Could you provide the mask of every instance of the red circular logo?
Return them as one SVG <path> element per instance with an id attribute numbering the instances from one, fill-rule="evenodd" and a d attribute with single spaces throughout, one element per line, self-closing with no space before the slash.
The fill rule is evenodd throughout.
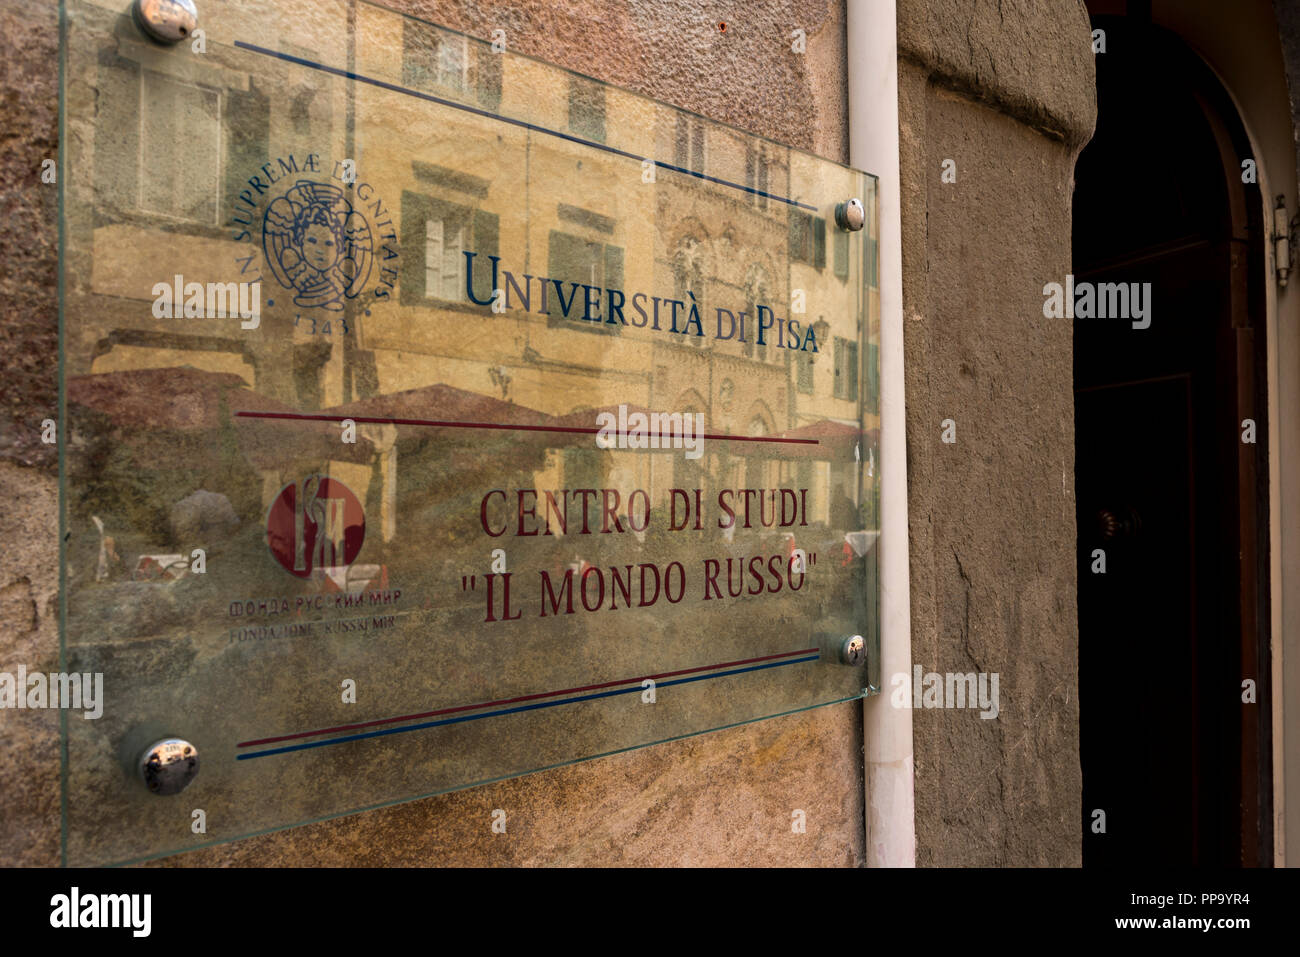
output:
<path id="1" fill-rule="evenodd" d="M 317 474 L 284 486 L 271 506 L 267 516 L 267 540 L 271 553 L 286 570 L 301 578 L 311 577 L 314 571 L 348 566 L 355 560 L 361 550 L 365 535 L 364 509 L 355 494 L 338 480 Z"/>

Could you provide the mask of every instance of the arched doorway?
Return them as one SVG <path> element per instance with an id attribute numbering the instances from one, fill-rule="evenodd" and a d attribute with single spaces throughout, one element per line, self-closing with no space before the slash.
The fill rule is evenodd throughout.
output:
<path id="1" fill-rule="evenodd" d="M 1230 99 L 1210 70 L 1174 35 L 1150 24 L 1149 9 L 1132 3 L 1129 17 L 1094 17 L 1094 27 L 1105 30 L 1106 50 L 1097 56 L 1098 128 L 1077 164 L 1074 206 L 1074 286 L 1093 290 L 1092 317 L 1074 319 L 1081 716 L 1085 866 L 1151 865 L 1266 866 L 1272 857 L 1268 639 L 1267 394 L 1264 319 L 1264 197 L 1242 177 L 1242 161 L 1251 157 L 1249 141 Z M 1124 315 L 1096 318 L 1103 295 L 1113 307 L 1125 289 L 1142 303 Z M 1244 419 L 1254 421 L 1253 444 L 1242 440 Z M 1254 682 L 1254 702 L 1242 702 L 1246 680 Z"/>

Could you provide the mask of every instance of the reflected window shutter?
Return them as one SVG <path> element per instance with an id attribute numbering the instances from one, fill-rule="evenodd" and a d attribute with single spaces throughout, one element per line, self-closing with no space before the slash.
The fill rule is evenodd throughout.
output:
<path id="1" fill-rule="evenodd" d="M 110 49 L 100 50 L 98 75 L 99 93 L 97 100 L 98 117 L 94 127 L 95 180 L 113 204 L 119 208 L 134 210 L 139 203 L 139 141 L 140 129 L 139 106 L 142 82 L 138 63 L 117 57 Z M 257 236 L 260 243 L 260 223 Z"/>
<path id="2" fill-rule="evenodd" d="M 499 255 L 499 218 L 497 214 L 475 209 L 473 216 L 473 229 L 472 244 L 469 249 L 477 254 L 475 258 L 475 280 L 474 293 L 476 298 L 480 300 L 487 299 L 493 294 L 491 261 L 489 257 Z M 464 262 L 458 275 L 463 276 Z M 498 282 L 504 282 L 498 271 Z"/>
<path id="3" fill-rule="evenodd" d="M 813 368 L 811 356 L 801 353 L 798 357 L 798 387 L 800 392 L 807 394 L 813 393 Z"/>
<path id="4" fill-rule="evenodd" d="M 833 269 L 836 276 L 842 279 L 847 279 L 849 272 L 849 235 L 838 229 L 834 232 L 833 247 Z"/>
<path id="5" fill-rule="evenodd" d="M 622 247 L 606 244 L 604 252 L 604 284 L 606 288 L 623 290 L 624 263 L 624 251 Z M 604 331 L 614 334 L 621 334 L 621 326 L 616 320 L 615 324 L 602 323 L 599 328 Z M 604 319 L 610 318 L 602 313 Z"/>
<path id="6" fill-rule="evenodd" d="M 844 388 L 845 378 L 844 372 L 846 355 L 845 340 L 836 337 L 834 341 L 834 378 L 833 395 L 837 398 L 846 397 Z"/>
<path id="7" fill-rule="evenodd" d="M 256 79 L 250 78 L 248 91 L 230 89 L 226 91 L 226 103 L 222 105 L 226 117 L 225 130 L 225 206 L 230 209 L 241 189 L 247 189 L 247 178 L 256 174 L 260 165 L 266 162 L 269 155 L 270 101 L 258 87 Z M 254 227 L 247 227 L 257 235 L 259 244 L 261 224 L 257 222 Z M 246 205 L 241 203 L 239 209 L 247 209 Z"/>
<path id="8" fill-rule="evenodd" d="M 426 297 L 429 264 L 426 231 L 426 222 L 433 218 L 429 199 L 417 193 L 403 191 L 401 198 L 401 216 L 399 297 L 403 304 L 421 303 Z M 433 290 L 429 290 L 430 295 L 435 294 Z"/>
<path id="9" fill-rule="evenodd" d="M 490 46 L 476 45 L 476 90 L 480 103 L 492 111 L 499 108 L 502 94 L 502 55 L 493 52 Z"/>
<path id="10" fill-rule="evenodd" d="M 552 279 L 561 280 L 564 274 L 564 265 L 563 261 L 564 251 L 564 234 L 553 229 L 549 234 L 547 269 L 547 277 Z"/>
<path id="11" fill-rule="evenodd" d="M 551 232 L 550 255 L 548 266 L 548 276 L 563 283 L 577 282 L 581 283 L 590 282 L 590 260 L 586 242 L 579 238 L 556 230 Z"/>
<path id="12" fill-rule="evenodd" d="M 811 219 L 813 235 L 813 265 L 819 270 L 824 268 L 826 264 L 826 222 L 824 218 L 816 217 Z"/>
<path id="13" fill-rule="evenodd" d="M 561 284 L 577 280 L 580 276 L 580 262 L 577 257 L 580 250 L 580 242 L 573 237 L 558 230 L 551 230 L 549 236 L 546 276 L 549 287 L 548 324 L 553 325 L 563 321 L 562 310 L 556 298 L 554 285 L 550 280 Z"/>
<path id="14" fill-rule="evenodd" d="M 604 143 L 606 138 L 605 109 L 606 105 L 606 92 L 604 86 L 596 86 L 592 93 L 593 127 L 592 138 L 599 142 Z"/>
<path id="15" fill-rule="evenodd" d="M 591 80 L 576 76 L 570 76 L 568 112 L 570 130 L 579 136 L 601 142 L 605 142 L 605 92 L 604 87 Z"/>
<path id="16" fill-rule="evenodd" d="M 420 29 L 423 25 L 408 18 L 403 18 L 402 29 L 402 81 L 405 86 L 419 88 L 422 84 L 426 70 L 422 61 L 429 55 L 424 42 L 425 38 L 420 35 Z"/>
<path id="17" fill-rule="evenodd" d="M 443 253 L 443 221 L 434 219 L 425 219 L 425 275 L 424 296 L 429 298 L 440 296 L 442 291 Z"/>
<path id="18" fill-rule="evenodd" d="M 464 38 L 460 36 L 440 33 L 436 38 L 437 51 L 435 60 L 437 70 L 436 83 L 449 90 L 459 91 L 463 89 L 464 84 L 466 47 Z"/>
<path id="19" fill-rule="evenodd" d="M 606 245 L 604 251 L 604 284 L 606 288 L 622 289 L 623 281 L 623 272 L 624 252 L 622 248 L 612 245 Z"/>
<path id="20" fill-rule="evenodd" d="M 876 415 L 879 411 L 879 348 L 877 344 L 869 343 L 867 347 L 867 367 L 866 371 L 867 383 L 867 394 L 864 398 L 866 411 Z"/>
<path id="21" fill-rule="evenodd" d="M 443 272 L 442 298 L 449 301 L 464 302 L 468 299 L 462 293 L 465 274 L 465 258 L 463 254 L 465 247 L 465 226 L 449 223 L 444 230 L 443 253 L 444 261 Z M 483 260 L 478 260 L 478 264 L 482 265 Z"/>

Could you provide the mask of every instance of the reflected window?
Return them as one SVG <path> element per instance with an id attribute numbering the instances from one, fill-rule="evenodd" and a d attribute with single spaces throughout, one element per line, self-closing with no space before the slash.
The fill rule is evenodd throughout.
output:
<path id="1" fill-rule="evenodd" d="M 435 82 L 446 89 L 463 90 L 466 85 L 468 59 L 467 54 L 465 37 L 456 37 L 444 36 L 438 47 L 436 63 Z"/>
<path id="2" fill-rule="evenodd" d="M 459 297 L 463 284 L 465 260 L 463 255 L 464 245 L 464 228 L 459 222 L 436 219 L 427 219 L 425 233 L 425 298 L 435 298 L 453 300 Z"/>
<path id="3" fill-rule="evenodd" d="M 675 152 L 675 164 L 680 168 L 703 173 L 705 166 L 705 128 L 702 120 L 680 114 L 676 121 Z"/>
<path id="4" fill-rule="evenodd" d="M 858 396 L 858 343 L 837 336 L 834 341 L 834 397 L 855 400 Z"/>
<path id="5" fill-rule="evenodd" d="M 403 83 L 418 88 L 436 87 L 445 92 L 461 93 L 468 88 L 468 74 L 469 54 L 466 37 L 441 31 L 429 24 L 409 20 L 403 24 Z"/>
<path id="6" fill-rule="evenodd" d="M 605 90 L 603 86 L 581 77 L 571 76 L 568 105 L 570 131 L 583 138 L 603 143 L 605 139 Z"/>
<path id="7" fill-rule="evenodd" d="M 404 85 L 419 89 L 430 89 L 440 93 L 460 96 L 471 93 L 485 106 L 495 110 L 500 104 L 502 85 L 502 56 L 492 52 L 491 47 L 477 42 L 471 45 L 467 37 L 449 32 L 419 21 L 406 20 L 403 24 L 402 75 Z"/>
<path id="8" fill-rule="evenodd" d="M 826 219 L 819 217 L 815 217 L 803 211 L 792 209 L 790 213 L 789 228 L 789 255 L 792 262 L 806 263 L 820 270 L 826 266 Z"/>
<path id="9" fill-rule="evenodd" d="M 492 293 L 491 256 L 497 255 L 499 223 L 496 213 L 406 190 L 402 195 L 402 273 L 399 287 L 402 304 L 437 303 L 441 306 L 452 304 L 477 310 L 483 308 L 470 303 L 466 293 L 468 261 L 466 253 L 474 253 L 474 295 L 480 301 L 490 298 Z"/>
<path id="10" fill-rule="evenodd" d="M 566 295 L 570 292 L 569 283 L 576 283 L 580 286 L 572 292 L 573 302 L 566 320 L 562 307 L 556 298 L 555 288 L 551 286 L 548 323 L 552 325 L 577 320 L 573 328 L 609 334 L 620 334 L 621 328 L 618 323 L 597 322 L 582 320 L 584 308 L 582 284 L 602 289 L 623 289 L 623 248 L 618 246 L 551 229 L 549 237 L 549 253 L 547 278 L 561 282 Z"/>
<path id="11" fill-rule="evenodd" d="M 249 188 L 248 178 L 268 161 L 269 99 L 251 76 L 245 89 L 220 89 L 221 71 L 192 60 L 184 78 L 161 71 L 175 66 L 165 62 L 151 70 L 127 55 L 141 55 L 138 49 L 117 44 L 100 49 L 95 102 L 93 178 L 108 217 L 145 215 L 214 230 L 223 224 L 223 214 L 241 190 Z"/>
<path id="12" fill-rule="evenodd" d="M 879 345 L 870 342 L 867 346 L 866 391 L 864 398 L 864 405 L 865 411 L 871 414 L 879 414 L 880 389 L 879 382 Z"/>
<path id="13" fill-rule="evenodd" d="M 221 147 L 221 97 L 217 91 L 178 80 L 150 70 L 142 70 L 140 89 L 138 179 L 140 208 L 149 212 L 205 224 L 215 224 L 217 219 Z M 186 149 L 176 149 L 176 143 L 186 143 Z"/>

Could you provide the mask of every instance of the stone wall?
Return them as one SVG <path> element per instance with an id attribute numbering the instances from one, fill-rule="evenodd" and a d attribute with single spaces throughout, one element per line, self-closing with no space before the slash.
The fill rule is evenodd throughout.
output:
<path id="1" fill-rule="evenodd" d="M 0 274 L 0 498 L 9 503 L 0 519 L 0 668 L 11 673 L 22 663 L 31 671 L 58 669 L 58 478 L 56 449 L 40 442 L 41 421 L 57 417 L 58 311 L 58 187 L 41 183 L 41 161 L 58 156 L 58 70 L 58 5 L 24 3 L 0 1 L 0 113 L 5 119 L 0 144 Z M 58 712 L 0 710 L 0 785 L 6 795 L 6 811 L 0 818 L 0 861 L 9 866 L 58 864 L 60 798 Z"/>
<path id="2" fill-rule="evenodd" d="M 1070 323 L 1043 319 L 1041 287 L 1071 271 L 1071 207 L 1074 162 L 1095 127 L 1095 77 L 1088 16 L 1082 2 L 1044 3 L 974 0 L 898 0 L 904 306 L 913 662 L 930 672 L 999 672 L 1000 716 L 986 721 L 973 710 L 920 710 L 914 713 L 917 865 L 1016 866 L 1080 865 L 1082 824 L 1078 726 L 1072 335 Z M 941 422 L 955 422 L 956 443 L 941 442 Z M 956 182 L 940 181 L 946 159 L 955 162 Z"/>

